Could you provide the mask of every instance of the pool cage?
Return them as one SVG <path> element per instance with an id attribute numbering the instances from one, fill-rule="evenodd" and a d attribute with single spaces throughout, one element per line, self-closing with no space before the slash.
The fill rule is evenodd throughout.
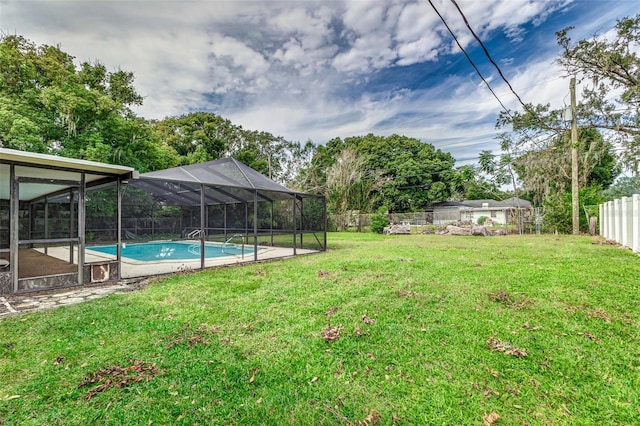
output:
<path id="1" fill-rule="evenodd" d="M 326 250 L 326 203 L 324 197 L 292 191 L 231 158 L 139 175 L 131 168 L 41 154 L 36 154 L 0 148 L 0 295 L 110 281 L 232 264 L 265 260 Z"/>
<path id="2" fill-rule="evenodd" d="M 232 158 L 223 159 L 143 174 L 138 179 L 129 181 L 122 198 L 122 237 L 125 245 L 162 241 L 184 242 L 189 245 L 190 257 L 174 258 L 174 246 L 149 245 L 149 250 L 156 246 L 163 250 L 157 253 L 142 253 L 142 257 L 122 262 L 122 276 L 150 275 L 146 272 L 151 270 L 157 273 L 204 268 L 211 266 L 249 261 L 256 261 L 326 250 L 326 205 L 324 197 L 292 191 Z M 219 254 L 210 254 L 216 246 Z"/>

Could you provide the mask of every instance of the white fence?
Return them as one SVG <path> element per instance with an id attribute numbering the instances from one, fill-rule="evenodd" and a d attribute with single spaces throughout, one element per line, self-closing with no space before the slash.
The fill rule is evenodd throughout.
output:
<path id="1" fill-rule="evenodd" d="M 640 194 L 635 194 L 631 197 L 625 197 L 604 203 L 599 206 L 600 220 L 600 235 L 609 240 L 613 240 L 622 245 L 630 248 L 635 252 L 640 252 Z"/>

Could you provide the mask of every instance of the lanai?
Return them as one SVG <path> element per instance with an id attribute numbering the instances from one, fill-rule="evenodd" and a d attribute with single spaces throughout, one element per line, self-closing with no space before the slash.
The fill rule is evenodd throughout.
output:
<path id="1" fill-rule="evenodd" d="M 118 189 L 125 180 L 135 177 L 136 173 L 132 168 L 102 163 L 0 148 L 0 257 L 9 262 L 0 272 L 0 294 L 16 293 L 44 288 L 63 287 L 91 282 L 91 266 L 84 262 L 86 200 L 89 193 L 107 187 Z M 64 247 L 68 254 L 64 260 L 49 255 L 49 250 L 55 247 Z M 117 218 L 111 225 L 114 230 L 112 239 L 117 240 Z"/>

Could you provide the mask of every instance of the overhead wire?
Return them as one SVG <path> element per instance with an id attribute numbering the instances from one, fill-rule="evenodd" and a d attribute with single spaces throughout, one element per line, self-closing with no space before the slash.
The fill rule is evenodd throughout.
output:
<path id="1" fill-rule="evenodd" d="M 435 6 L 432 1 L 433 0 L 428 0 L 429 3 L 451 35 L 456 43 L 463 53 L 478 75 L 499 103 L 507 115 L 511 116 L 510 112 L 502 102 L 488 82 L 482 74 L 469 55 L 463 47 L 454 33 L 449 26 L 444 18 Z"/>
<path id="2" fill-rule="evenodd" d="M 412 123 L 417 122 L 433 117 L 442 113 L 433 112 L 424 115 L 418 118 L 414 118 L 407 120 L 395 122 L 393 124 L 382 127 L 376 127 L 375 130 L 385 130 L 397 127 L 398 126 Z M 468 109 L 468 107 L 479 105 L 490 101 L 490 99 L 486 99 L 475 102 L 469 103 L 453 109 L 448 109 L 448 113 L 464 111 Z M 542 81 L 537 82 L 534 84 L 525 87 L 523 88 L 528 89 L 552 82 L 561 78 L 563 78 L 558 76 Z"/>
<path id="3" fill-rule="evenodd" d="M 460 14 L 466 26 L 479 44 L 489 60 L 494 66 L 498 72 L 503 81 L 506 83 L 510 90 L 515 96 L 525 110 L 529 110 L 527 106 L 513 88 L 509 81 L 507 80 L 498 64 L 494 61 L 485 45 L 479 37 L 472 28 L 466 16 L 461 9 L 455 0 L 450 0 L 454 5 Z"/>

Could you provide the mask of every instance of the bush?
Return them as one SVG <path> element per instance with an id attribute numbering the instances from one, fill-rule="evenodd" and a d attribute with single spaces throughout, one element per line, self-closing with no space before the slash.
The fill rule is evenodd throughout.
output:
<path id="1" fill-rule="evenodd" d="M 545 230 L 548 232 L 554 232 L 570 234 L 572 231 L 572 206 L 571 193 L 567 192 L 559 195 L 551 195 L 546 197 L 544 203 L 544 216 Z M 584 212 L 585 206 L 596 206 L 604 201 L 601 195 L 601 189 L 597 186 L 581 188 L 579 192 L 580 212 L 579 221 L 580 219 L 580 231 L 587 232 L 589 226 Z M 592 208 L 591 215 L 597 216 L 598 211 Z"/>
<path id="2" fill-rule="evenodd" d="M 385 215 L 386 211 L 387 211 L 386 207 L 380 207 L 377 212 L 371 215 L 370 220 L 370 228 L 372 232 L 381 234 L 385 227 L 389 225 L 389 219 Z"/>
<path id="3" fill-rule="evenodd" d="M 477 224 L 480 225 L 484 225 L 488 219 L 488 217 L 486 216 L 480 216 L 477 220 Z"/>

